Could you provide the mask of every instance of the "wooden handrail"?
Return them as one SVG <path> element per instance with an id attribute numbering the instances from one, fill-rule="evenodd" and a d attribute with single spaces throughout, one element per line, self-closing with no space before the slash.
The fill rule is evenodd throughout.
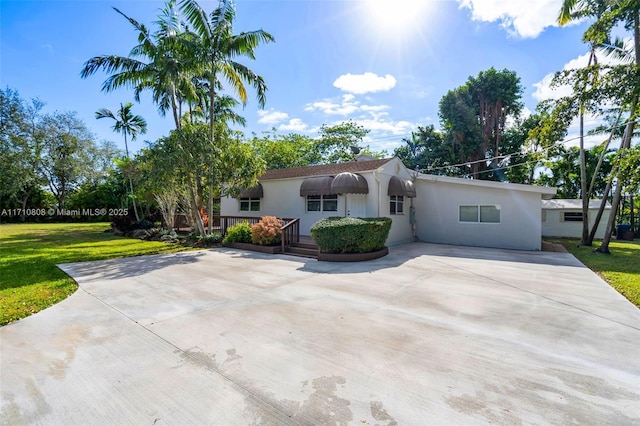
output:
<path id="1" fill-rule="evenodd" d="M 280 228 L 281 234 L 281 242 L 282 252 L 285 253 L 285 248 L 293 242 L 299 242 L 299 217 L 294 219 L 282 219 L 288 221 Z"/>
<path id="2" fill-rule="evenodd" d="M 218 226 L 222 237 L 226 236 L 226 232 L 229 227 L 237 224 L 243 222 L 247 222 L 251 225 L 259 222 L 262 216 L 230 216 L 214 215 L 214 226 Z M 280 220 L 287 224 L 294 220 L 298 220 L 300 219 L 288 218 L 281 218 Z"/>

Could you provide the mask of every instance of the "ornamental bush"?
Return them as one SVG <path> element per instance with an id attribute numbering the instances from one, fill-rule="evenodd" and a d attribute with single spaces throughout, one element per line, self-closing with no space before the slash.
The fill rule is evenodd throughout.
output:
<path id="1" fill-rule="evenodd" d="M 316 223 L 311 227 L 310 232 L 311 236 L 315 241 L 318 246 L 320 251 L 324 253 L 365 253 L 379 250 L 383 248 L 388 237 L 392 222 L 390 218 L 362 218 L 340 217 L 330 217 L 322 220 Z"/>
<path id="2" fill-rule="evenodd" d="M 260 245 L 278 245 L 281 241 L 281 228 L 283 224 L 281 220 L 273 216 L 263 216 L 259 222 L 251 226 L 251 242 Z"/>
<path id="3" fill-rule="evenodd" d="M 251 225 L 247 222 L 242 222 L 231 226 L 227 229 L 226 234 L 222 242 L 223 244 L 227 244 L 235 242 L 244 243 L 251 243 Z"/>

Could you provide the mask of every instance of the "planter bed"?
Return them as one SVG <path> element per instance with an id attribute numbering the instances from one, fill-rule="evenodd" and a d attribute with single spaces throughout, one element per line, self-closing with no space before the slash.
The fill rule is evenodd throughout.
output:
<path id="1" fill-rule="evenodd" d="M 248 243 L 243 243 L 235 242 L 233 243 L 224 244 L 225 247 L 233 248 L 258 252 L 267 253 L 273 254 L 282 252 L 281 246 L 267 246 L 259 245 Z"/>
<path id="2" fill-rule="evenodd" d="M 326 253 L 318 252 L 318 261 L 343 262 L 355 262 L 371 260 L 383 257 L 388 254 L 388 249 L 389 248 L 385 247 L 376 251 L 365 253 Z"/>

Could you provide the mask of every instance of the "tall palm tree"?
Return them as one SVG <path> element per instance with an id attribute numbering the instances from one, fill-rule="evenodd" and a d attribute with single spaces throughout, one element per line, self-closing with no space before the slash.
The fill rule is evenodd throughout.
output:
<path id="1" fill-rule="evenodd" d="M 609 8 L 610 4 L 610 0 L 564 0 L 561 7 L 557 20 L 558 24 L 562 26 L 576 20 L 591 18 L 600 19 Z M 581 103 L 579 111 L 579 127 L 580 183 L 582 204 L 583 222 L 580 244 L 590 246 L 592 242 L 589 237 L 589 225 L 588 214 L 589 200 L 591 196 L 587 188 L 586 163 L 586 155 L 584 145 L 584 124 L 585 106 Z M 597 49 L 601 47 L 602 41 L 589 41 L 590 47 L 590 52 L 587 67 L 598 64 Z M 598 77 L 596 69 L 593 83 L 594 85 Z M 585 86 L 589 83 L 585 82 Z"/>
<path id="2" fill-rule="evenodd" d="M 117 133 L 122 133 L 124 137 L 126 158 L 129 159 L 128 141 L 126 136 L 130 136 L 132 141 L 136 139 L 138 135 L 146 133 L 147 125 L 143 117 L 133 114 L 131 110 L 132 104 L 128 102 L 125 104 L 120 104 L 120 107 L 116 115 L 108 109 L 104 108 L 99 109 L 95 114 L 96 119 L 108 118 L 114 120 L 113 130 Z M 131 175 L 129 173 L 129 184 L 136 221 L 140 220 L 136 205 Z"/>
<path id="3" fill-rule="evenodd" d="M 232 0 L 220 0 L 218 7 L 209 15 L 202 8 L 196 0 L 181 0 L 180 7 L 191 27 L 189 31 L 194 35 L 195 51 L 201 65 L 200 74 L 207 82 L 208 86 L 209 138 L 211 145 L 215 145 L 216 97 L 216 92 L 220 86 L 219 76 L 224 78 L 243 104 L 247 102 L 247 93 L 245 82 L 255 88 L 259 105 L 263 107 L 266 100 L 266 85 L 263 78 L 247 67 L 233 60 L 241 55 L 255 60 L 255 50 L 260 44 L 274 41 L 273 36 L 262 29 L 233 35 L 233 25 L 236 15 L 234 4 Z M 208 211 L 209 217 L 213 217 L 213 202 L 212 198 L 213 190 L 211 181 L 209 189 Z M 209 221 L 209 234 L 212 230 L 212 221 Z"/>
<path id="4" fill-rule="evenodd" d="M 176 129 L 180 128 L 180 111 L 182 100 L 191 94 L 190 80 L 186 71 L 191 65 L 184 49 L 180 49 L 182 32 L 175 8 L 175 0 L 169 0 L 161 11 L 157 22 L 158 30 L 152 34 L 147 27 L 114 7 L 115 11 L 127 19 L 138 33 L 138 44 L 131 49 L 129 56 L 107 55 L 93 57 L 86 62 L 81 71 L 81 77 L 86 78 L 101 70 L 109 75 L 102 85 L 102 91 L 109 92 L 122 87 L 134 89 L 135 100 L 139 101 L 141 92 L 151 90 L 153 100 L 162 116 L 171 110 Z"/>

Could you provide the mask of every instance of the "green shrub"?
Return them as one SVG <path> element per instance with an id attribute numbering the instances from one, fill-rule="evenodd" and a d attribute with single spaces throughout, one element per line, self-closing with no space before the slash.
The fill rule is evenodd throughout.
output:
<path id="1" fill-rule="evenodd" d="M 364 253 L 379 250 L 383 248 L 388 237 L 392 222 L 390 218 L 370 218 L 331 217 L 322 220 L 314 224 L 310 230 L 311 237 L 315 240 L 321 252 L 328 253 Z"/>
<path id="2" fill-rule="evenodd" d="M 227 229 L 226 234 L 221 243 L 225 244 L 236 242 L 245 243 L 251 243 L 251 228 L 248 222 L 242 222 L 231 226 Z"/>
<path id="3" fill-rule="evenodd" d="M 281 220 L 273 216 L 263 216 L 259 222 L 251 226 L 251 242 L 260 245 L 278 245 L 281 241 L 281 231 L 280 229 L 283 225 Z"/>
<path id="4" fill-rule="evenodd" d="M 199 236 L 199 240 L 203 245 L 208 246 L 219 244 L 222 240 L 221 234 L 217 232 L 204 236 L 200 237 Z"/>

